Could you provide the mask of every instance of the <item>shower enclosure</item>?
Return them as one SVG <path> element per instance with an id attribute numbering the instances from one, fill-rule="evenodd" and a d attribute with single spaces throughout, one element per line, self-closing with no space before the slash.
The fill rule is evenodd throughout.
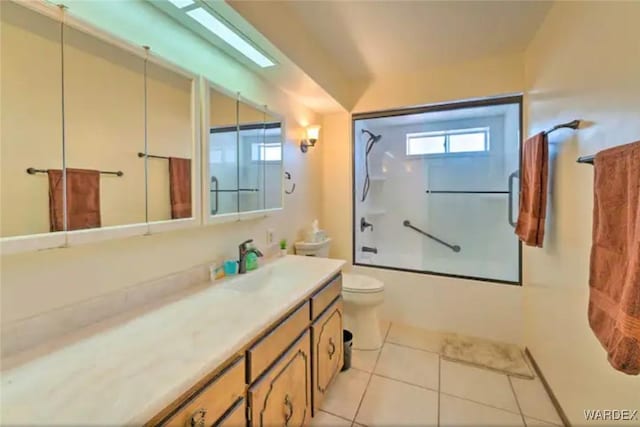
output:
<path id="1" fill-rule="evenodd" d="M 353 260 L 355 265 L 376 267 L 513 284 L 521 284 L 521 246 L 514 232 L 518 204 L 521 127 L 521 96 L 514 96 L 383 112 L 354 114 L 353 119 Z"/>

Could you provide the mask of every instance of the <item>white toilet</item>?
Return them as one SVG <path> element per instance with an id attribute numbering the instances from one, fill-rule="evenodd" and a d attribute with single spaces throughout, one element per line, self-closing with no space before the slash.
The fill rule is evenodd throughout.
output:
<path id="1" fill-rule="evenodd" d="M 382 344 L 382 338 L 380 330 L 380 324 L 378 316 L 378 306 L 381 305 L 384 299 L 384 283 L 377 279 L 365 275 L 346 273 L 343 276 L 343 287 L 342 294 L 344 302 L 344 328 L 353 332 L 353 348 L 360 350 L 376 350 L 380 348 Z"/>
<path id="2" fill-rule="evenodd" d="M 359 274 L 343 273 L 342 293 L 344 304 L 344 328 L 350 330 L 353 334 L 353 348 L 360 350 L 377 350 L 382 346 L 382 340 L 378 315 L 378 308 L 384 299 L 384 283 L 377 279 L 364 275 Z M 328 257 L 330 238 L 321 242 L 313 243 L 295 242 L 296 254 L 309 256 Z"/>

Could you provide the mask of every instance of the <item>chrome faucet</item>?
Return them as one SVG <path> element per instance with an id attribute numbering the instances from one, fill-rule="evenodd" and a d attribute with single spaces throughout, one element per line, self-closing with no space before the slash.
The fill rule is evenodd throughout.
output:
<path id="1" fill-rule="evenodd" d="M 253 239 L 249 239 L 239 244 L 239 258 L 238 265 L 239 263 L 238 274 L 246 274 L 246 258 L 249 253 L 255 253 L 258 257 L 262 257 L 263 255 L 261 251 L 254 247 L 249 247 L 249 244 L 253 242 Z"/>

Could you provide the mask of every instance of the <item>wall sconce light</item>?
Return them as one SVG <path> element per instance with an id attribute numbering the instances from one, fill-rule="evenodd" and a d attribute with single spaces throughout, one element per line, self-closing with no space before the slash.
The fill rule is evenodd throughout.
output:
<path id="1" fill-rule="evenodd" d="M 320 126 L 316 125 L 306 127 L 306 139 L 301 140 L 300 148 L 303 153 L 307 152 L 309 147 L 314 147 L 317 141 L 319 136 Z"/>

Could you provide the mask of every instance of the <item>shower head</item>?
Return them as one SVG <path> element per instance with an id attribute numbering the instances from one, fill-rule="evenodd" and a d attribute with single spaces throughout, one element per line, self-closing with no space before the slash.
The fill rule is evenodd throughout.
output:
<path id="1" fill-rule="evenodd" d="M 371 142 L 374 143 L 378 142 L 381 138 L 382 136 L 381 134 L 377 135 L 373 134 L 371 131 L 364 129 L 362 129 L 362 133 L 367 133 L 369 136 Z"/>

